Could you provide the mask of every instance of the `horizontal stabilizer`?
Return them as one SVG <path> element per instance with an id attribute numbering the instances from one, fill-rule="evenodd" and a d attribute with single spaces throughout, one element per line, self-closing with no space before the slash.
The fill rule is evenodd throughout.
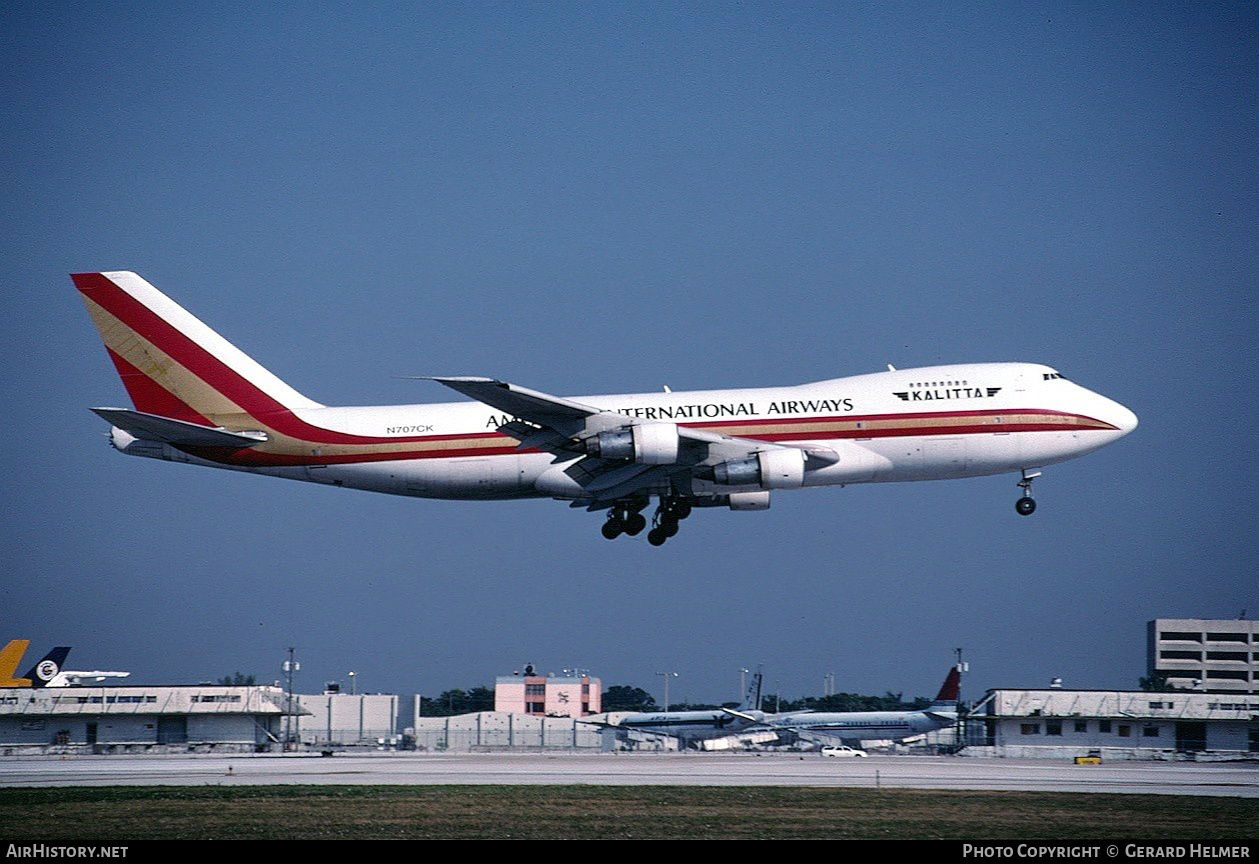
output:
<path id="1" fill-rule="evenodd" d="M 106 421 L 139 439 L 176 445 L 236 448 L 252 447 L 267 441 L 265 432 L 250 430 L 232 432 L 222 427 L 209 427 L 161 416 L 127 409 L 111 408 L 92 408 L 91 410 Z"/>
<path id="2" fill-rule="evenodd" d="M 753 723 L 758 723 L 762 722 L 762 719 L 748 713 L 736 709 L 724 708 L 720 709 L 725 713 L 737 718 Z"/>

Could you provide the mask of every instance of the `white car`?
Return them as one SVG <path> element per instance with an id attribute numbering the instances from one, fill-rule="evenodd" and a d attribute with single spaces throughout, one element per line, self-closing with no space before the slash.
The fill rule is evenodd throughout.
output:
<path id="1" fill-rule="evenodd" d="M 825 757 L 856 758 L 864 758 L 869 755 L 864 751 L 847 746 L 826 746 L 821 749 L 821 755 Z"/>

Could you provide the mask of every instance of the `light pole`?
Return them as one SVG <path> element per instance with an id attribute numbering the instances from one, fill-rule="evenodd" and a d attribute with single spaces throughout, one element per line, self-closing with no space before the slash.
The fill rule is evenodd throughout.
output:
<path id="1" fill-rule="evenodd" d="M 355 679 L 356 673 L 353 671 L 349 671 L 348 675 L 351 685 L 351 694 L 354 695 L 356 694 L 355 685 Z"/>
<path id="2" fill-rule="evenodd" d="M 289 659 L 284 662 L 282 667 L 287 679 L 287 690 L 285 728 L 285 741 L 282 748 L 282 752 L 296 748 L 293 744 L 293 731 L 295 714 L 293 704 L 293 674 L 300 670 L 300 665 L 295 659 L 295 648 L 290 646 L 287 651 Z M 300 721 L 298 721 L 297 734 L 300 738 Z"/>
<path id="3" fill-rule="evenodd" d="M 668 712 L 669 708 L 669 697 L 668 693 L 669 677 L 678 677 L 678 673 L 674 672 L 656 672 L 655 674 L 664 677 L 664 712 Z"/>

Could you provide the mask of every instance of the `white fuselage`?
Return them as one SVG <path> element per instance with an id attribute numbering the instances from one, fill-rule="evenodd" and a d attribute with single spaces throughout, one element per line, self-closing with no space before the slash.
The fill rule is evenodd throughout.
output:
<path id="1" fill-rule="evenodd" d="M 695 710 L 697 711 L 645 712 L 626 714 L 610 727 L 624 733 L 632 732 L 673 737 L 685 743 L 714 739 L 738 734 L 758 724 L 765 717 L 761 711 L 745 712 L 744 718 L 721 710 Z"/>
<path id="2" fill-rule="evenodd" d="M 792 715 L 769 719 L 770 725 L 778 732 L 812 733 L 850 741 L 881 740 L 896 741 L 956 725 L 956 709 L 951 707 L 945 711 L 894 711 L 819 713 Z"/>
<path id="3" fill-rule="evenodd" d="M 1124 436 L 1136 426 L 1136 417 L 1124 406 L 1067 380 L 1047 366 L 1023 363 L 983 363 L 887 371 L 786 387 L 572 397 L 576 401 L 645 421 L 674 423 L 713 433 L 807 448 L 814 445 L 833 451 L 839 459 L 806 472 L 801 486 L 927 480 L 986 475 L 1049 465 L 1088 453 Z M 285 453 L 255 464 L 202 459 L 166 444 L 138 440 L 115 428 L 113 443 L 124 452 L 394 494 L 449 499 L 583 498 L 583 489 L 549 453 L 518 449 L 517 441 L 497 431 L 512 418 L 477 401 L 373 407 L 293 408 L 292 415 L 303 427 L 329 433 L 331 444 Z M 739 490 L 696 479 L 688 493 L 699 496 Z"/>

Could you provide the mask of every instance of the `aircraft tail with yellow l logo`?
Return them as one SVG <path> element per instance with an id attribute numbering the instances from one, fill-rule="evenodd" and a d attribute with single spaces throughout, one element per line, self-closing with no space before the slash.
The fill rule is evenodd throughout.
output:
<path id="1" fill-rule="evenodd" d="M 55 647 L 18 678 L 13 675 L 16 668 L 29 644 L 29 640 L 11 640 L 0 652 L 0 687 L 42 688 L 48 685 L 60 672 L 70 649 L 67 645 Z"/>

